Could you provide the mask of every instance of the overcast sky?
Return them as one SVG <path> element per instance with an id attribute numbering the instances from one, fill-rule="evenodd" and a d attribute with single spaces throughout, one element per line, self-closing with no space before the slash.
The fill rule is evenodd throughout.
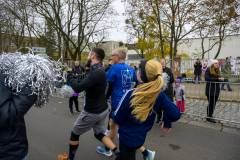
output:
<path id="1" fill-rule="evenodd" d="M 114 5 L 116 10 L 119 14 L 118 18 L 119 22 L 119 27 L 115 29 L 110 30 L 110 35 L 108 39 L 106 40 L 110 41 L 108 40 L 117 41 L 121 41 L 125 43 L 127 42 L 127 35 L 125 31 L 124 30 L 125 16 L 121 15 L 124 13 L 124 3 L 120 0 L 116 0 L 113 5 Z"/>

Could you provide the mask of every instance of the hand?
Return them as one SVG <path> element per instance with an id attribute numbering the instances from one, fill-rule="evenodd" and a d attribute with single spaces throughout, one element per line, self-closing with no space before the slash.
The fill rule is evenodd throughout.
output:
<path id="1" fill-rule="evenodd" d="M 219 81 L 223 81 L 225 79 L 223 78 L 219 78 Z"/>
<path id="2" fill-rule="evenodd" d="M 169 133 L 171 130 L 171 128 L 165 128 L 164 126 L 164 122 L 162 121 L 161 129 L 165 130 L 164 131 L 164 133 Z"/>
<path id="3" fill-rule="evenodd" d="M 67 77 L 67 82 L 69 82 L 69 80 L 74 78 L 74 75 L 70 74 L 68 74 Z"/>
<path id="4" fill-rule="evenodd" d="M 84 74 L 86 73 L 82 72 L 83 75 L 86 75 Z"/>
<path id="5" fill-rule="evenodd" d="M 196 63 L 195 64 L 196 66 Z"/>
<path id="6" fill-rule="evenodd" d="M 199 64 L 202 65 L 202 63 Z"/>
<path id="7" fill-rule="evenodd" d="M 77 76 L 78 76 L 77 72 L 76 75 Z"/>

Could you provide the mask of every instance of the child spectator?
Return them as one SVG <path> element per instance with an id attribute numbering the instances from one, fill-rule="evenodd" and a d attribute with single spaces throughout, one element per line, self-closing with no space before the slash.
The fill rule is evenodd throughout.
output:
<path id="1" fill-rule="evenodd" d="M 181 85 L 180 86 L 181 81 L 180 79 L 176 79 L 175 82 L 174 92 L 174 96 L 176 101 L 176 104 L 179 109 L 182 109 L 179 111 L 184 112 L 185 112 L 185 99 L 186 101 L 185 92 L 185 86 Z"/>
<path id="2" fill-rule="evenodd" d="M 73 102 L 74 100 L 76 111 L 74 112 L 79 113 L 80 113 L 78 103 L 78 93 L 75 93 L 74 91 L 74 93 L 70 99 L 69 100 L 69 104 L 70 114 L 73 115 L 74 114 L 73 112 L 73 108 L 72 105 L 73 107 Z"/>

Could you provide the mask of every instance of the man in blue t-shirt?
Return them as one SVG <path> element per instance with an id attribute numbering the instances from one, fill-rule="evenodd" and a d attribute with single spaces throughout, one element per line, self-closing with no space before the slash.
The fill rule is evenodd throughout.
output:
<path id="1" fill-rule="evenodd" d="M 109 88 L 107 94 L 107 99 L 111 94 L 111 112 L 115 111 L 117 109 L 118 105 L 121 100 L 123 96 L 130 88 L 133 81 L 137 81 L 137 76 L 135 70 L 131 67 L 125 64 L 126 52 L 124 49 L 117 49 L 113 51 L 112 56 L 112 62 L 113 64 L 110 69 L 107 76 L 107 80 L 109 83 Z M 111 118 L 109 122 L 110 128 L 109 136 L 112 141 L 115 138 L 116 134 L 116 128 L 117 126 Z M 98 146 L 97 151 L 103 154 L 109 148 L 103 147 L 99 147 Z"/>

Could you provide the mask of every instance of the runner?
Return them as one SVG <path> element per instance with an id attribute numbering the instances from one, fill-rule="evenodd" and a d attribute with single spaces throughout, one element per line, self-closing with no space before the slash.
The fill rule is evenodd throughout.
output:
<path id="1" fill-rule="evenodd" d="M 107 81 L 109 82 L 109 86 L 107 94 L 108 98 L 111 94 L 111 112 L 115 111 L 122 97 L 130 88 L 133 81 L 137 81 L 137 76 L 135 71 L 129 66 L 125 64 L 126 52 L 124 49 L 117 49 L 113 51 L 112 58 L 111 57 L 113 65 L 110 68 Z M 110 139 L 113 141 L 115 137 L 117 132 L 116 128 L 117 126 L 111 118 L 109 122 L 110 130 L 111 131 L 106 130 L 105 135 L 109 135 Z M 107 155 L 110 150 L 106 147 L 104 146 L 102 147 L 97 147 L 97 151 L 100 153 Z"/>
<path id="2" fill-rule="evenodd" d="M 90 71 L 87 77 L 79 84 L 72 74 L 68 74 L 68 81 L 76 93 L 79 93 L 86 90 L 86 104 L 83 111 L 81 113 L 75 123 L 73 129 L 71 133 L 69 151 L 69 155 L 65 156 L 59 155 L 59 159 L 64 158 L 69 160 L 73 160 L 75 156 L 79 143 L 79 136 L 93 128 L 95 137 L 113 151 L 115 155 L 118 155 L 119 151 L 113 143 L 110 138 L 104 135 L 105 125 L 105 119 L 109 112 L 105 94 L 106 84 L 107 83 L 106 79 L 106 75 L 103 68 L 101 63 L 105 56 L 105 53 L 103 49 L 94 47 L 89 53 L 88 62 L 91 66 L 90 67 Z M 105 155 L 111 156 L 112 152 L 110 151 L 105 153 Z"/>
<path id="3" fill-rule="evenodd" d="M 161 90 L 163 84 L 162 73 L 162 68 L 160 63 L 155 60 L 144 60 L 140 65 L 137 75 L 139 82 L 143 81 L 144 83 L 139 85 L 136 89 L 134 89 L 127 91 L 121 100 L 116 111 L 112 112 L 110 116 L 115 123 L 119 125 L 119 148 L 121 151 L 115 160 L 135 160 L 135 154 L 136 150 L 140 148 L 144 144 L 146 137 L 148 131 L 150 131 L 154 123 L 155 118 L 159 109 L 165 110 L 165 114 L 163 116 L 162 128 L 165 133 L 169 133 L 171 129 L 171 122 L 177 121 L 181 116 L 180 112 L 177 107 Z M 150 158 L 153 159 L 154 157 Z"/>

